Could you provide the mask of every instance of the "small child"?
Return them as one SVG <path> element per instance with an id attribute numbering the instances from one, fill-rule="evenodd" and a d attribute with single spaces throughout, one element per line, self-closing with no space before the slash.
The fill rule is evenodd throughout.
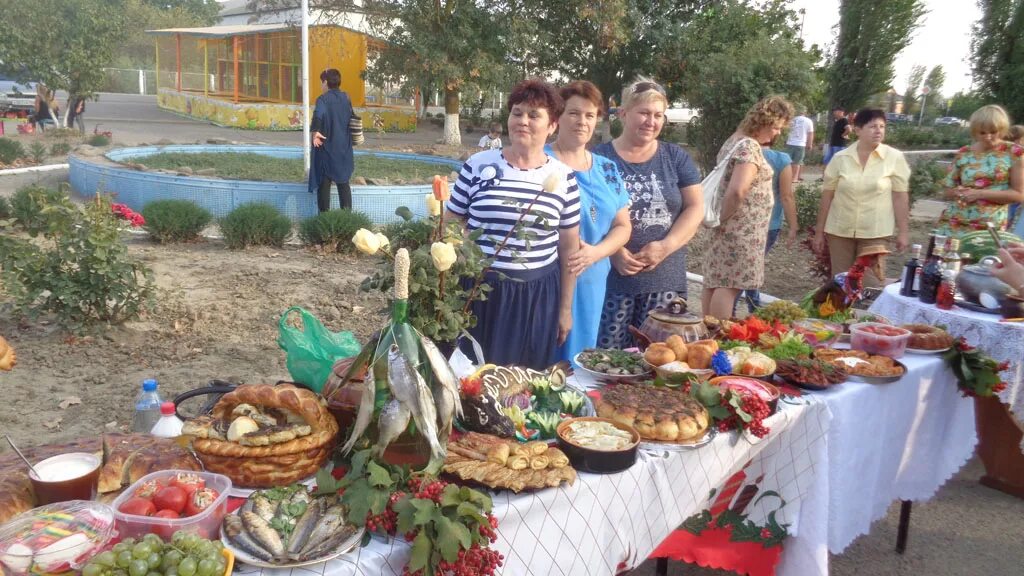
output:
<path id="1" fill-rule="evenodd" d="M 488 134 L 481 137 L 478 147 L 485 150 L 496 149 L 502 148 L 501 135 L 502 127 L 500 123 L 495 122 L 490 125 Z"/>

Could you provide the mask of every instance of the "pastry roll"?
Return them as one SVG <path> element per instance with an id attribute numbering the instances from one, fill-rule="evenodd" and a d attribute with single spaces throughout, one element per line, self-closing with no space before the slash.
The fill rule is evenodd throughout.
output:
<path id="1" fill-rule="evenodd" d="M 530 456 L 532 453 L 528 445 L 517 443 L 511 447 L 511 455 L 517 455 Z"/>
<path id="2" fill-rule="evenodd" d="M 546 442 L 538 441 L 533 442 L 529 442 L 524 446 L 530 451 L 530 455 L 535 456 L 544 455 L 547 451 L 549 446 Z"/>
<path id="3" fill-rule="evenodd" d="M 523 470 L 530 467 L 530 460 L 528 456 L 521 454 L 516 454 L 509 457 L 506 462 L 507 467 L 513 470 Z"/>
<path id="4" fill-rule="evenodd" d="M 505 466 L 510 454 L 510 446 L 506 443 L 497 444 L 487 452 L 487 461 L 495 463 L 500 465 Z"/>
<path id="5" fill-rule="evenodd" d="M 545 456 L 549 459 L 551 468 L 562 468 L 569 465 L 569 459 L 560 449 L 551 447 L 546 451 Z"/>
<path id="6" fill-rule="evenodd" d="M 542 470 L 547 468 L 550 463 L 550 459 L 545 455 L 535 455 L 529 459 L 529 465 L 531 469 L 536 470 Z"/>

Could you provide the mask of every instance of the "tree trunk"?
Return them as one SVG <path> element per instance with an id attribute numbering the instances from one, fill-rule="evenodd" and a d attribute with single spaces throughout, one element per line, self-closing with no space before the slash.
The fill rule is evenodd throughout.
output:
<path id="1" fill-rule="evenodd" d="M 444 95 L 445 103 L 445 120 L 443 136 L 443 143 L 447 145 L 457 146 L 461 146 L 461 134 L 459 126 L 460 92 L 457 88 L 453 88 L 446 86 Z"/>

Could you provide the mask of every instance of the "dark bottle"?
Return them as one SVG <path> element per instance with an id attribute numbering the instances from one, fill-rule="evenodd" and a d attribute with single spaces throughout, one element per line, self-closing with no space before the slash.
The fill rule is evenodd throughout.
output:
<path id="1" fill-rule="evenodd" d="M 931 304 L 935 304 L 940 284 L 942 283 L 943 261 L 945 238 L 939 235 L 936 239 L 935 246 L 932 255 L 924 265 L 922 269 L 920 285 L 918 297 L 922 303 Z"/>
<path id="2" fill-rule="evenodd" d="M 919 279 L 917 275 L 918 270 L 921 266 L 920 261 L 922 247 L 919 243 L 912 246 L 911 258 L 905 264 L 901 278 L 900 294 L 908 297 L 917 295 Z"/>

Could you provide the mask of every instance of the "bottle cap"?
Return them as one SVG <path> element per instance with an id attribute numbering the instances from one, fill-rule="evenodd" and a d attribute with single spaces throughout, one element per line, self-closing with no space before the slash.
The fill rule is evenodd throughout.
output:
<path id="1" fill-rule="evenodd" d="M 175 402 L 167 401 L 161 404 L 160 409 L 161 415 L 168 416 L 172 416 L 176 414 L 176 407 L 174 403 Z"/>
<path id="2" fill-rule="evenodd" d="M 148 392 L 153 392 L 157 390 L 157 381 L 154 379 L 147 379 L 143 381 L 143 391 Z"/>

